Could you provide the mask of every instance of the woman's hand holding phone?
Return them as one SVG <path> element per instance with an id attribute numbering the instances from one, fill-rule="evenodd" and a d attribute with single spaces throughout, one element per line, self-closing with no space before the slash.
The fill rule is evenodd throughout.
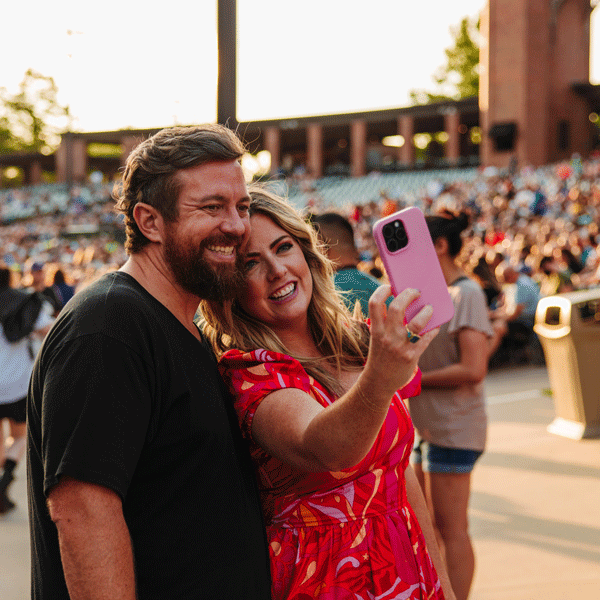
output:
<path id="1" fill-rule="evenodd" d="M 417 207 L 409 207 L 376 222 L 373 227 L 373 234 L 394 295 L 398 295 L 404 290 L 410 288 L 419 290 L 420 296 L 406 308 L 407 321 L 414 317 L 427 303 L 433 307 L 433 314 L 426 326 L 425 330 L 437 327 L 451 319 L 454 313 L 454 308 L 423 213 Z"/>
<path id="2" fill-rule="evenodd" d="M 369 301 L 369 312 L 371 319 L 371 336 L 369 354 L 361 380 L 366 380 L 368 386 L 375 386 L 391 397 L 395 391 L 405 386 L 414 375 L 420 356 L 438 332 L 438 327 L 424 332 L 433 314 L 432 305 L 424 305 L 407 323 L 406 311 L 420 296 L 419 291 L 411 288 L 401 291 L 387 307 L 385 302 L 391 292 L 390 285 L 382 285 L 372 295 Z M 412 335 L 419 339 L 411 341 Z"/>

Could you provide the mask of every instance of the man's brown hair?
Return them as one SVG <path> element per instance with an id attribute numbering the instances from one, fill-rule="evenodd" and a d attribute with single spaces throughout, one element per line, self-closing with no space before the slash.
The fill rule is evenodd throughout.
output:
<path id="1" fill-rule="evenodd" d="M 128 254 L 136 254 L 150 242 L 140 231 L 133 216 L 134 207 L 140 201 L 157 209 L 165 220 L 171 222 L 176 221 L 178 217 L 177 201 L 181 188 L 181 181 L 176 175 L 181 170 L 216 161 L 228 161 L 240 159 L 245 151 L 244 145 L 234 132 L 223 126 L 215 124 L 207 124 L 194 127 L 176 127 L 164 129 L 139 144 L 128 157 L 121 183 L 115 186 L 116 209 L 124 215 L 126 234 L 125 248 Z"/>

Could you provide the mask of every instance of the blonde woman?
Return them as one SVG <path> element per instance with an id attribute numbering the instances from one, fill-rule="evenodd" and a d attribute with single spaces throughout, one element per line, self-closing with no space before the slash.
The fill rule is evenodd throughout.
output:
<path id="1" fill-rule="evenodd" d="M 221 304 L 202 302 L 204 331 L 221 357 L 220 368 L 232 391 L 242 431 L 249 440 L 261 491 L 271 557 L 272 596 L 275 600 L 309 598 L 322 599 L 361 598 L 454 599 L 437 547 L 432 527 L 420 487 L 408 462 L 414 437 L 413 427 L 403 400 L 419 391 L 418 358 L 437 332 L 417 336 L 432 315 L 428 306 L 405 326 L 404 311 L 419 292 L 406 289 L 386 308 L 389 286 L 378 288 L 369 301 L 370 329 L 361 321 L 353 319 L 334 289 L 332 265 L 318 246 L 316 233 L 288 203 L 261 188 L 251 190 L 251 236 L 241 264 L 246 280 L 234 301 Z"/>

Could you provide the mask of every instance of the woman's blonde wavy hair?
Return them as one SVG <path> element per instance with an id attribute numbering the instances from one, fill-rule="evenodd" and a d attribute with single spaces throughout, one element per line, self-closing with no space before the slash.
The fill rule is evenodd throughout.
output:
<path id="1" fill-rule="evenodd" d="M 251 198 L 250 215 L 263 214 L 298 242 L 310 269 L 313 281 L 313 293 L 308 309 L 308 319 L 311 335 L 323 357 L 317 358 L 296 356 L 286 348 L 279 337 L 269 326 L 247 314 L 235 300 L 219 303 L 203 300 L 200 304 L 200 326 L 218 356 L 232 347 L 246 352 L 258 349 L 265 349 L 292 356 L 300 362 L 308 373 L 337 395 L 341 392 L 337 375 L 342 370 L 355 370 L 363 367 L 367 357 L 369 338 L 368 329 L 362 320 L 354 318 L 344 304 L 334 284 L 332 263 L 327 257 L 314 228 L 293 206 L 263 186 L 255 184 L 248 188 Z"/>

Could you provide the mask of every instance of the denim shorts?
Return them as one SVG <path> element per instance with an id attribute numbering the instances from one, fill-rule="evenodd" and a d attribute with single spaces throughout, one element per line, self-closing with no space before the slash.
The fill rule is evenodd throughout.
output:
<path id="1" fill-rule="evenodd" d="M 423 471 L 435 473 L 470 473 L 473 469 L 476 462 L 483 452 L 469 449 L 450 448 L 439 446 L 416 437 L 412 455 L 412 460 L 413 464 L 421 464 Z"/>

